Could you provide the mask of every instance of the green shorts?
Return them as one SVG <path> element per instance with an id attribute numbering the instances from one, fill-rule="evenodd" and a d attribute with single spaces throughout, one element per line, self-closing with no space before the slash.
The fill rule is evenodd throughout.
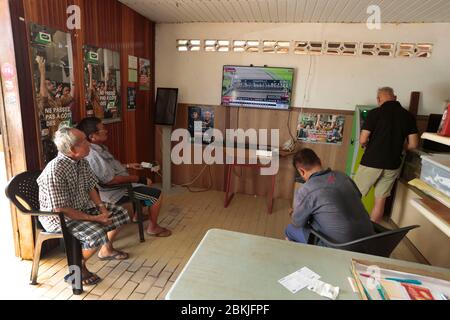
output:
<path id="1" fill-rule="evenodd" d="M 373 185 L 375 189 L 375 198 L 386 198 L 391 195 L 391 191 L 396 180 L 400 176 L 401 167 L 395 170 L 390 170 L 367 167 L 362 165 L 360 165 L 354 179 L 354 181 L 359 189 L 363 197 L 367 195 Z"/>

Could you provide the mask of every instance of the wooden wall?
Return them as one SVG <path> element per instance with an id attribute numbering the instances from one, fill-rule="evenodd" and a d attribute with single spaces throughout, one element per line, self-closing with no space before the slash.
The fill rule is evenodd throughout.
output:
<path id="1" fill-rule="evenodd" d="M 318 112 L 344 115 L 346 119 L 344 131 L 344 143 L 340 145 L 312 144 L 302 144 L 303 147 L 308 147 L 314 150 L 322 160 L 324 166 L 338 170 L 345 171 L 346 160 L 352 127 L 353 112 L 321 109 L 295 109 L 291 111 L 270 110 L 246 108 L 231 108 L 219 106 L 209 106 L 214 108 L 215 114 L 215 127 L 224 133 L 227 128 L 235 129 L 240 128 L 246 130 L 250 128 L 263 129 L 280 129 L 280 148 L 290 138 L 288 123 L 294 136 L 296 131 L 297 123 L 300 112 Z M 257 169 L 246 168 L 241 171 L 237 169 L 234 173 L 234 188 L 236 192 L 262 196 L 266 194 L 270 184 L 270 178 L 259 175 Z M 280 157 L 280 168 L 276 179 L 275 198 L 291 199 L 294 185 L 295 170 L 292 164 L 293 155 Z M 226 165 L 213 165 L 206 169 L 193 186 L 199 188 L 205 188 L 211 185 L 214 190 L 224 190 Z M 172 182 L 178 186 L 192 181 L 203 169 L 204 165 L 172 165 Z M 187 128 L 188 110 L 189 105 L 180 103 L 174 128 Z M 161 131 L 158 127 L 155 134 L 156 160 L 161 163 Z"/>
<path id="2" fill-rule="evenodd" d="M 86 44 L 121 52 L 121 76 L 122 122 L 107 125 L 110 137 L 108 145 L 113 154 L 124 162 L 135 162 L 150 161 L 154 158 L 153 135 L 154 128 L 153 121 L 153 107 L 154 87 L 149 91 L 143 91 L 137 90 L 137 109 L 133 111 L 127 111 L 127 86 L 138 86 L 133 83 L 128 83 L 128 55 L 150 59 L 152 67 L 152 83 L 154 83 L 154 38 L 155 24 L 116 0 L 16 0 L 14 5 L 17 9 L 17 14 L 25 18 L 26 23 L 32 22 L 71 33 L 74 57 L 74 70 L 76 90 L 75 98 L 78 103 L 78 107 L 74 114 L 74 120 L 78 121 L 85 116 L 84 95 L 84 68 L 82 47 Z M 68 30 L 66 26 L 68 15 L 66 11 L 69 5 L 78 5 L 81 9 L 81 17 L 82 23 L 81 30 Z M 29 69 L 24 71 L 24 81 L 31 79 L 29 55 L 22 57 L 22 63 Z M 21 95 L 33 96 L 32 87 L 28 86 Z M 22 50 L 28 50 L 24 44 L 29 42 L 22 31 Z M 21 27 L 27 32 L 28 25 Z M 36 162 L 30 162 L 34 167 Z"/>
<path id="3" fill-rule="evenodd" d="M 245 130 L 250 128 L 261 129 L 280 129 L 280 148 L 290 137 L 288 126 L 295 137 L 298 118 L 300 112 L 307 113 L 309 112 L 344 115 L 346 119 L 344 131 L 343 145 L 300 143 L 297 148 L 304 147 L 313 149 L 321 159 L 324 167 L 328 167 L 345 173 L 348 148 L 350 144 L 354 112 L 338 110 L 297 108 L 291 111 L 270 110 L 246 108 L 231 108 L 220 106 L 206 106 L 213 108 L 215 113 L 215 127 L 224 133 L 227 128 L 241 128 Z M 191 165 L 187 164 L 177 165 L 172 164 L 172 184 L 181 185 L 191 182 L 195 177 L 200 176 L 191 187 L 202 189 L 210 187 L 214 190 L 224 191 L 226 178 L 225 179 L 226 166 L 217 164 L 209 166 L 204 170 L 205 165 Z M 268 192 L 271 178 L 260 176 L 256 169 L 247 168 L 243 170 L 236 169 L 233 175 L 234 192 L 263 196 Z M 275 198 L 291 199 L 293 195 L 295 170 L 292 164 L 293 155 L 280 157 L 280 168 L 276 179 Z M 188 120 L 188 104 L 179 104 L 174 130 L 180 128 L 187 128 Z M 161 154 L 161 129 L 158 125 L 155 132 L 155 154 L 157 162 L 162 163 Z M 425 131 L 428 120 L 427 116 L 417 116 L 417 122 L 420 134 Z M 178 143 L 173 141 L 172 146 Z"/>

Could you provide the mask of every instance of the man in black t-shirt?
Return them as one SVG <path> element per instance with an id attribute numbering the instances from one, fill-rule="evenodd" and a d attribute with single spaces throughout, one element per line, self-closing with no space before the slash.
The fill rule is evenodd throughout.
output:
<path id="1" fill-rule="evenodd" d="M 378 90 L 378 94 L 377 99 L 379 107 L 369 112 L 367 119 L 364 124 L 360 138 L 360 143 L 365 150 L 360 166 L 354 180 L 360 190 L 362 195 L 366 196 L 372 186 L 375 186 L 375 203 L 371 215 L 372 222 L 380 222 L 383 217 L 386 198 L 389 197 L 394 184 L 400 173 L 402 161 L 402 154 L 404 150 L 411 150 L 417 148 L 419 140 L 415 117 L 400 105 L 397 99 L 392 88 L 385 87 Z"/>

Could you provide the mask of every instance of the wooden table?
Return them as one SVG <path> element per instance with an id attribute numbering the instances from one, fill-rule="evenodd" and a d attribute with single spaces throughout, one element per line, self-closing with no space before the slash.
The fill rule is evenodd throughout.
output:
<path id="1" fill-rule="evenodd" d="M 225 148 L 226 152 L 230 151 L 233 155 L 237 152 L 237 157 L 233 157 L 231 160 L 232 163 L 228 162 L 227 169 L 227 175 L 225 183 L 225 192 L 224 207 L 227 208 L 234 196 L 233 187 L 233 175 L 234 169 L 238 167 L 245 168 L 253 168 L 257 169 L 261 171 L 264 168 L 270 168 L 272 161 L 279 161 L 278 159 L 274 160 L 275 159 L 272 155 L 268 156 L 263 156 L 258 155 L 258 151 L 256 149 L 230 148 Z M 268 198 L 268 213 L 271 214 L 273 207 L 273 200 L 275 188 L 276 179 L 277 171 L 271 175 L 271 183 L 267 194 Z M 266 159 L 265 164 L 260 161 L 261 159 Z M 243 153 L 239 155 L 239 151 Z M 279 157 L 276 154 L 275 157 Z"/>
<path id="2" fill-rule="evenodd" d="M 234 192 L 232 192 L 232 185 L 234 168 L 240 167 L 255 168 L 260 170 L 262 168 L 268 167 L 267 165 L 257 164 L 239 164 L 237 163 L 228 165 L 225 196 L 224 205 L 226 209 L 234 196 Z M 270 188 L 268 192 L 268 213 L 271 214 L 273 207 L 273 201 L 275 186 L 276 178 L 276 174 L 271 175 L 271 183 Z"/>
<path id="3" fill-rule="evenodd" d="M 278 280 L 296 271 L 305 266 L 322 276 L 321 280 L 340 288 L 339 300 L 351 300 L 360 299 L 359 294 L 353 292 L 348 280 L 351 275 L 351 260 L 356 259 L 387 263 L 407 267 L 437 272 L 450 277 L 450 269 L 446 269 L 391 259 L 315 246 L 303 245 L 297 243 L 222 230 L 214 229 L 208 232 L 168 293 L 165 299 L 174 300 L 307 300 L 325 299 L 306 289 L 294 294 L 279 284 Z"/>

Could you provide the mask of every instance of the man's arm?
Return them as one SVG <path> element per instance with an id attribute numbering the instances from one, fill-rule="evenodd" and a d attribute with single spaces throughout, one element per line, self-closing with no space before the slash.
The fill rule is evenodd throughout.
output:
<path id="1" fill-rule="evenodd" d="M 308 195 L 300 190 L 300 191 L 297 195 L 300 200 L 298 201 L 297 202 L 296 206 L 292 214 L 292 224 L 297 227 L 305 227 L 307 224 L 313 212 L 313 210 L 310 205 L 309 201 L 309 195 Z"/>
<path id="2" fill-rule="evenodd" d="M 419 144 L 419 138 L 418 134 L 412 134 L 407 137 L 407 142 L 405 146 L 405 149 L 408 151 L 413 150 L 417 148 Z"/>
<path id="3" fill-rule="evenodd" d="M 110 182 L 106 183 L 106 185 L 111 186 L 121 184 L 134 183 L 138 183 L 140 179 L 140 177 L 135 175 L 132 175 L 128 176 L 115 176 Z"/>
<path id="4" fill-rule="evenodd" d="M 46 62 L 44 58 L 40 56 L 38 56 L 36 57 L 36 61 L 38 64 L 39 71 L 40 75 L 40 96 L 43 97 L 48 97 L 48 93 L 47 88 L 45 83 L 46 79 L 46 73 L 45 64 Z"/>
<path id="5" fill-rule="evenodd" d="M 100 223 L 107 224 L 103 216 L 101 215 L 96 216 L 87 214 L 83 212 L 76 210 L 72 208 L 58 208 L 53 211 L 55 212 L 63 212 L 65 216 L 71 219 L 71 220 L 82 221 L 98 222 Z"/>
<path id="6" fill-rule="evenodd" d="M 363 148 L 367 146 L 371 132 L 367 130 L 362 130 L 361 134 L 360 135 L 360 144 Z"/>

